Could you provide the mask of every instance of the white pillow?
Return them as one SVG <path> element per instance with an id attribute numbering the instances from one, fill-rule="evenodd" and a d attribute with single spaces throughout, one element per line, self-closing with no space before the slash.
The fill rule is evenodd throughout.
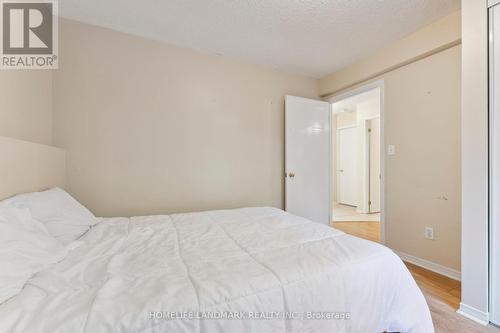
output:
<path id="1" fill-rule="evenodd" d="M 64 244 L 66 244 L 76 239 L 90 229 L 97 221 L 96 217 L 86 208 L 73 198 L 66 192 L 59 188 L 54 188 L 46 191 L 21 194 L 4 201 L 19 208 L 28 208 L 34 219 L 43 223 L 51 235 Z"/>
<path id="2" fill-rule="evenodd" d="M 63 259 L 67 254 L 66 248 L 50 235 L 44 226 L 39 222 L 34 220 L 27 209 L 20 209 L 0 202 L 0 303 L 5 301 L 19 293 L 22 289 L 27 280 L 31 278 L 34 274 L 41 271 L 50 265 Z"/>

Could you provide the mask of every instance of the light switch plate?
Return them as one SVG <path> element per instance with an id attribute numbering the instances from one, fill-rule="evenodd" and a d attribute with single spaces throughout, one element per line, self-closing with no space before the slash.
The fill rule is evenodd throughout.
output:
<path id="1" fill-rule="evenodd" d="M 430 240 L 434 240 L 434 231 L 432 227 L 430 227 L 426 226 L 425 229 L 425 238 Z"/>
<path id="2" fill-rule="evenodd" d="M 395 145 L 391 145 L 391 144 L 387 146 L 387 154 L 390 155 L 394 155 L 396 154 L 396 150 Z"/>

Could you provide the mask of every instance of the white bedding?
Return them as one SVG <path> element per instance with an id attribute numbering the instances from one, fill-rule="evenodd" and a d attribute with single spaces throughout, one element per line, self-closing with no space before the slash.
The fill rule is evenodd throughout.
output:
<path id="1" fill-rule="evenodd" d="M 0 332 L 67 332 L 71 333 L 86 332 L 255 332 L 259 333 L 300 332 L 375 332 L 392 331 L 433 333 L 433 328 L 428 307 L 420 291 L 403 263 L 392 251 L 378 244 L 347 235 L 339 231 L 289 214 L 275 208 L 247 208 L 243 209 L 145 217 L 104 219 L 74 244 L 74 248 L 64 260 L 32 278 L 21 293 L 0 306 Z M 193 315 L 218 317 L 227 316 L 224 320 L 185 318 Z M 286 320 L 282 316 L 295 318 Z"/>

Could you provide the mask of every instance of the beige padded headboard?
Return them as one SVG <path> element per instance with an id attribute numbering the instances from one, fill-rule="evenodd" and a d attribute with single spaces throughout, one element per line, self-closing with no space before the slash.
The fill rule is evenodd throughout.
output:
<path id="1" fill-rule="evenodd" d="M 38 191 L 58 186 L 64 188 L 66 183 L 65 151 L 59 148 L 0 136 L 0 200 L 7 198 L 20 193 L 31 192 Z"/>

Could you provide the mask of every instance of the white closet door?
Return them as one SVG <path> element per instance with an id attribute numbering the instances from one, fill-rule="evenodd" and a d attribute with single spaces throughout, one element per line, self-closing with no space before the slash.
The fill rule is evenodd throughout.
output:
<path id="1" fill-rule="evenodd" d="M 489 112 L 490 122 L 490 282 L 490 321 L 500 326 L 500 4 L 490 8 L 490 34 L 494 35 L 490 42 L 490 108 Z"/>
<path id="2" fill-rule="evenodd" d="M 338 164 L 337 169 L 338 173 L 337 182 L 337 194 L 339 203 L 354 206 L 358 206 L 359 185 L 357 176 L 358 172 L 357 164 L 358 158 L 358 127 L 347 127 L 338 129 Z"/>

